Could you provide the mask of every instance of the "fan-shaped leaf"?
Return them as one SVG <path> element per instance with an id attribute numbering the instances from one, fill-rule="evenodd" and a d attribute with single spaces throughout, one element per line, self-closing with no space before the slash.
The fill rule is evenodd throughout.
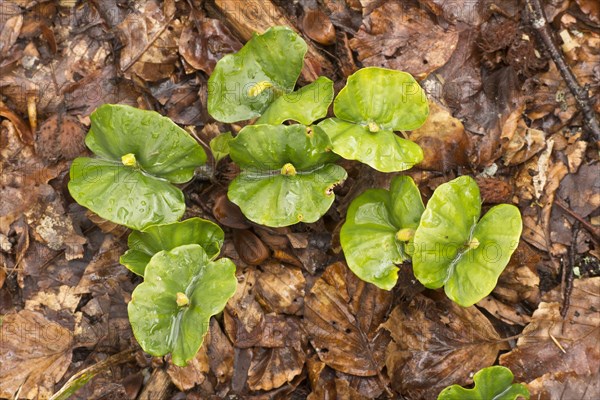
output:
<path id="1" fill-rule="evenodd" d="M 70 193 L 78 203 L 88 208 L 103 218 L 135 229 L 142 229 L 150 225 L 174 222 L 182 216 L 185 209 L 182 192 L 169 182 L 182 183 L 192 179 L 195 168 L 206 161 L 206 154 L 193 138 L 170 120 L 155 112 L 136 109 L 130 106 L 105 104 L 97 109 L 91 116 L 92 125 L 85 144 L 100 158 L 77 158 L 71 166 L 69 188 Z"/>
<path id="2" fill-rule="evenodd" d="M 512 384 L 514 377 L 511 371 L 507 368 L 500 366 L 492 366 L 481 370 L 476 373 L 473 378 L 475 385 L 473 389 L 466 389 L 458 385 L 452 385 L 443 390 L 438 396 L 438 400 L 515 400 L 519 398 L 529 399 L 530 395 L 528 390 L 523 384 Z"/>
<path id="3" fill-rule="evenodd" d="M 521 217 L 518 208 L 506 204 L 495 206 L 478 222 L 481 208 L 481 201 L 477 184 L 471 177 L 463 176 L 444 184 L 437 188 L 428 203 L 414 237 L 413 271 L 418 280 L 428 288 L 438 288 L 445 285 L 446 294 L 454 301 L 465 307 L 472 305 L 486 296 L 493 290 L 499 276 L 506 266 L 518 243 L 522 228 Z"/>
<path id="4" fill-rule="evenodd" d="M 128 306 L 129 317 L 135 337 L 145 351 L 153 356 L 162 356 L 171 352 L 174 365 L 183 366 L 194 357 L 201 345 L 208 326 L 210 317 L 222 311 L 226 303 L 236 290 L 237 280 L 235 276 L 235 265 L 228 259 L 222 259 L 212 262 L 199 244 L 181 246 L 169 251 L 162 251 L 154 255 L 146 267 L 143 283 L 136 287 L 132 295 L 132 299 Z"/>
<path id="5" fill-rule="evenodd" d="M 211 116 L 219 121 L 229 123 L 259 117 L 276 98 L 293 90 L 303 65 L 303 59 L 307 49 L 307 45 L 299 35 L 287 27 L 273 27 L 260 35 L 256 35 L 237 53 L 228 55 L 220 59 L 209 79 L 208 110 Z"/>
<path id="6" fill-rule="evenodd" d="M 301 221 L 314 222 L 326 212 L 334 201 L 333 186 L 341 183 L 347 175 L 344 169 L 330 162 L 338 158 L 328 150 L 331 145 L 328 138 L 320 128 L 297 125 L 286 126 L 256 125 L 245 127 L 230 144 L 231 151 L 230 156 L 244 171 L 230 184 L 228 194 L 229 199 L 238 205 L 246 217 L 257 223 L 269 226 L 287 226 Z"/>
<path id="7" fill-rule="evenodd" d="M 390 191 L 379 189 L 371 189 L 366 191 L 353 200 L 348 210 L 346 220 L 340 232 L 340 240 L 348 266 L 362 280 L 372 283 L 382 289 L 391 290 L 396 283 L 398 269 L 395 265 L 408 259 L 405 246 L 417 226 L 424 208 L 418 188 L 410 177 L 398 176 L 392 181 Z"/>
<path id="8" fill-rule="evenodd" d="M 129 250 L 121 256 L 120 262 L 133 272 L 143 276 L 145 268 L 153 255 L 163 250 L 171 250 L 182 245 L 191 244 L 197 244 L 201 246 L 211 260 L 217 257 L 219 253 L 224 240 L 224 232 L 219 226 L 210 221 L 199 218 L 191 218 L 184 221 L 161 225 L 150 226 L 142 231 L 135 231 L 130 234 L 128 240 Z"/>

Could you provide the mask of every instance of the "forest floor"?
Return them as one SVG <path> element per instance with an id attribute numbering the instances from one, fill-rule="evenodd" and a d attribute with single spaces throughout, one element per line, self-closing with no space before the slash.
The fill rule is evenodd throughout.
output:
<path id="1" fill-rule="evenodd" d="M 600 109 L 600 3 L 596 0 L 542 0 L 549 26 L 542 30 L 524 0 L 255 0 L 76 1 L 0 0 L 0 316 L 0 398 L 48 398 L 77 373 L 91 367 L 98 374 L 72 397 L 80 399 L 376 399 L 433 399 L 448 384 L 471 385 L 473 373 L 494 363 L 511 368 L 517 381 L 526 383 L 534 399 L 600 399 L 600 169 L 597 137 L 591 120 Z M 302 34 L 310 47 L 301 86 L 311 74 L 331 77 L 338 92 L 348 76 L 362 66 L 379 66 L 411 72 L 420 82 L 430 98 L 431 117 L 422 128 L 406 134 L 424 149 L 425 161 L 405 174 L 412 176 L 426 200 L 437 186 L 463 174 L 477 178 L 485 208 L 498 203 L 517 204 L 524 218 L 522 240 L 492 294 L 471 308 L 461 308 L 438 291 L 427 290 L 414 279 L 409 262 L 401 266 L 398 285 L 389 293 L 357 279 L 345 265 L 338 234 L 350 201 L 367 188 L 387 187 L 394 174 L 383 174 L 356 162 L 343 162 L 349 177 L 336 191 L 336 203 L 319 222 L 275 229 L 250 224 L 226 198 L 224 191 L 239 171 L 228 158 L 209 165 L 213 179 L 198 177 L 185 186 L 187 217 L 197 216 L 219 222 L 227 234 L 221 255 L 236 262 L 239 287 L 223 313 L 211 320 L 209 333 L 199 354 L 185 369 L 172 365 L 169 357 L 153 358 L 143 353 L 132 334 L 126 310 L 133 290 L 142 280 L 118 263 L 126 248 L 128 231 L 93 215 L 73 201 L 67 190 L 70 161 L 87 152 L 84 142 L 92 111 L 103 103 L 121 103 L 158 111 L 192 132 L 204 146 L 220 132 L 237 131 L 243 126 L 217 123 L 206 114 L 207 80 L 219 58 L 240 48 L 253 34 L 275 25 L 288 25 Z M 565 65 L 593 97 L 577 102 L 560 70 Z M 556 45 L 554 52 L 564 63 L 553 61 L 540 31 Z"/>

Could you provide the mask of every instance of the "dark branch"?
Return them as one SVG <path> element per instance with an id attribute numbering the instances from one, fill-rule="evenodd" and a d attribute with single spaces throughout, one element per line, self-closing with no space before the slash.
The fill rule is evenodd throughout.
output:
<path id="1" fill-rule="evenodd" d="M 587 127 L 594 141 L 600 141 L 600 127 L 593 108 L 591 105 L 589 94 L 587 89 L 581 87 L 571 69 L 566 62 L 562 53 L 554 42 L 551 30 L 539 0 L 526 0 L 526 14 L 532 26 L 544 44 L 547 52 L 557 67 L 571 92 L 575 98 L 577 106 L 583 114 L 584 125 Z"/>

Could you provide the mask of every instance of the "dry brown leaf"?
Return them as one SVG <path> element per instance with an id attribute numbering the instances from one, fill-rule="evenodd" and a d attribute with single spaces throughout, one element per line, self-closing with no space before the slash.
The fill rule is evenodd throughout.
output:
<path id="1" fill-rule="evenodd" d="M 499 351 L 506 348 L 506 344 L 501 339 L 489 320 L 475 307 L 464 308 L 449 300 L 445 295 L 437 293 L 434 300 L 419 294 L 404 310 L 401 305 L 394 309 L 383 327 L 391 333 L 393 340 L 388 347 L 386 357 L 386 365 L 393 389 L 412 399 L 431 399 L 436 397 L 442 389 L 451 384 L 465 385 L 471 383 L 470 377 L 477 371 L 494 363 Z"/>
<path id="2" fill-rule="evenodd" d="M 81 154 L 85 149 L 85 145 L 84 141 L 86 132 L 84 128 L 77 118 L 59 113 L 52 115 L 42 123 L 36 135 L 36 140 L 35 144 L 36 152 L 41 158 L 50 163 L 56 162 L 58 160 L 71 160 Z"/>
<path id="3" fill-rule="evenodd" d="M 359 279 L 343 263 L 335 263 L 328 267 L 321 277 L 314 285 L 305 299 L 304 317 L 306 332 L 320 359 L 329 366 L 339 371 L 360 376 L 371 376 L 379 374 L 384 365 L 385 349 L 390 339 L 388 333 L 379 329 L 379 325 L 383 322 L 391 304 L 392 296 L 391 292 L 382 290 Z"/>
<path id="4" fill-rule="evenodd" d="M 411 132 L 409 138 L 420 146 L 424 152 L 424 158 L 422 162 L 418 164 L 418 168 L 443 172 L 458 167 L 464 167 L 468 166 L 471 149 L 469 138 L 465 132 L 463 124 L 458 119 L 454 118 L 448 110 L 438 104 L 434 100 L 429 102 L 430 110 L 429 115 L 424 125 L 417 129 Z"/>
<path id="5" fill-rule="evenodd" d="M 600 277 L 581 280 L 575 280 L 570 299 L 570 305 L 565 320 L 560 316 L 560 309 L 562 304 L 560 286 L 547 294 L 533 315 L 531 323 L 524 329 L 515 349 L 500 357 L 500 363 L 512 370 L 517 381 L 530 382 L 542 377 L 561 380 L 559 374 L 572 374 L 585 378 L 598 374 L 600 364 Z M 600 393 L 593 397 L 590 392 L 586 398 L 597 398 Z M 543 379 L 535 385 L 544 386 Z"/>
<path id="6" fill-rule="evenodd" d="M 305 356 L 303 352 L 297 352 L 293 348 L 285 347 L 279 348 L 259 348 L 254 352 L 251 366 L 248 372 L 248 387 L 252 390 L 270 390 L 278 388 L 286 383 L 291 381 L 302 372 Z"/>
<path id="7" fill-rule="evenodd" d="M 509 117 L 507 122 L 502 129 L 501 138 L 505 141 L 503 145 L 503 157 L 505 165 L 515 165 L 523 163 L 531 158 L 546 147 L 546 140 L 544 131 L 528 128 L 521 114 L 522 108 L 514 111 Z M 514 119 L 516 119 L 516 124 L 513 124 Z M 508 128 L 514 125 L 514 129 Z"/>
<path id="8" fill-rule="evenodd" d="M 236 250 L 241 259 L 247 264 L 252 265 L 258 265 L 264 262 L 270 255 L 270 251 L 260 239 L 254 233 L 249 230 L 234 230 L 233 235 L 233 242 Z"/>
<path id="9" fill-rule="evenodd" d="M 436 15 L 441 16 L 449 22 L 453 24 L 460 23 L 471 25 L 477 25 L 481 24 L 484 11 L 484 3 L 467 0 L 445 1 L 447 0 L 420 0 L 419 2 L 430 8 Z"/>
<path id="10" fill-rule="evenodd" d="M 208 336 L 209 340 L 207 349 L 207 353 L 211 372 L 215 375 L 219 383 L 223 383 L 231 381 L 234 369 L 234 350 L 232 344 L 222 330 L 215 318 L 211 318 L 209 335 Z"/>
<path id="11" fill-rule="evenodd" d="M 493 204 L 510 203 L 513 191 L 511 185 L 505 181 L 497 178 L 477 177 L 476 181 L 480 189 L 481 196 L 483 204 Z"/>
<path id="12" fill-rule="evenodd" d="M 329 17 L 319 9 L 310 9 L 306 11 L 302 20 L 302 29 L 307 36 L 318 43 L 325 45 L 330 45 L 335 43 L 336 37 L 335 29 Z"/>
<path id="13" fill-rule="evenodd" d="M 58 324 L 47 319 L 40 313 L 27 310 L 23 310 L 18 313 L 4 316 L 1 327 L 0 346 L 0 397 L 5 398 L 11 398 L 20 390 L 19 398 L 29 399 L 40 398 L 47 398 L 54 393 L 54 386 L 62 377 L 71 363 L 72 351 L 72 332 Z"/>
<path id="14" fill-rule="evenodd" d="M 274 262 L 267 262 L 260 267 L 262 271 L 258 273 L 257 282 L 257 299 L 267 312 L 283 313 L 293 315 L 301 315 L 304 307 L 304 290 L 306 282 L 301 270 L 297 267 L 289 266 Z"/>
<path id="15" fill-rule="evenodd" d="M 179 52 L 185 60 L 188 63 L 194 68 L 205 72 L 210 75 L 212 72 L 218 60 L 227 54 L 236 52 L 243 46 L 237 39 L 221 21 L 217 19 L 205 18 L 197 15 L 194 11 L 185 24 L 179 40 Z"/>
<path id="16" fill-rule="evenodd" d="M 445 30 L 431 18 L 426 11 L 397 1 L 390 1 L 385 3 L 366 17 L 360 29 L 350 43 L 351 48 L 358 53 L 358 59 L 366 66 L 375 66 L 401 70 L 408 72 L 420 79 L 424 79 L 428 74 L 446 64 L 458 44 L 458 32 L 452 28 Z"/>
<path id="17" fill-rule="evenodd" d="M 600 397 L 600 373 L 583 377 L 573 373 L 559 373 L 553 374 L 547 374 L 527 384 L 532 399 L 547 400 L 582 400 L 595 399 Z"/>
<path id="18" fill-rule="evenodd" d="M 180 367 L 173 364 L 169 358 L 167 372 L 175 386 L 181 391 L 185 391 L 203 383 L 210 368 L 207 352 L 207 344 L 209 340 L 209 335 L 205 336 L 203 344 L 194 358 L 184 367 Z"/>
<path id="19" fill-rule="evenodd" d="M 166 1 L 162 9 L 156 0 L 139 3 L 140 9 L 128 15 L 118 27 L 124 46 L 120 54 L 120 67 L 126 77 L 130 78 L 132 73 L 147 81 L 153 82 L 170 77 L 174 73 L 178 49 L 177 38 L 179 38 L 182 27 L 180 21 L 174 19 L 174 5 L 172 1 Z"/>
<path id="20" fill-rule="evenodd" d="M 236 348 L 247 348 L 252 347 L 258 343 L 261 339 L 265 322 L 265 313 L 255 297 L 256 276 L 257 274 L 255 270 L 251 268 L 247 268 L 242 275 L 238 275 L 238 284 L 236 292 L 228 302 L 224 314 L 224 322 L 225 332 Z"/>

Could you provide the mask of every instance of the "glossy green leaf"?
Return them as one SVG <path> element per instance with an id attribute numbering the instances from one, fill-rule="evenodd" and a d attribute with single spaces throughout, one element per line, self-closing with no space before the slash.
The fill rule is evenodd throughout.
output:
<path id="1" fill-rule="evenodd" d="M 357 160 L 381 172 L 390 172 L 407 170 L 423 160 L 423 150 L 415 143 L 400 137 L 390 130 L 382 130 L 376 133 L 371 133 L 367 127 L 335 118 L 329 118 L 318 124 L 327 134 L 330 138 L 333 146 L 333 151 L 348 160 Z"/>
<path id="2" fill-rule="evenodd" d="M 429 113 L 428 103 L 425 93 L 416 81 L 409 73 L 376 67 L 369 67 L 361 69 L 348 77 L 346 86 L 339 93 L 334 102 L 334 113 L 339 119 L 367 126 L 371 123 L 375 123 L 380 130 L 388 130 L 395 131 L 416 129 L 424 123 Z"/>
<path id="3" fill-rule="evenodd" d="M 232 132 L 226 132 L 221 134 L 220 134 L 212 139 L 209 144 L 212 153 L 216 163 L 218 163 L 222 159 L 229 155 L 230 149 L 229 144 L 233 137 Z"/>
<path id="4" fill-rule="evenodd" d="M 192 179 L 195 168 L 206 162 L 206 154 L 193 138 L 169 119 L 155 112 L 142 110 L 127 106 L 104 104 L 91 114 L 91 128 L 86 138 L 86 144 L 99 158 L 77 158 L 72 164 L 70 174 L 69 190 L 74 199 L 103 218 L 134 229 L 142 229 L 150 225 L 174 222 L 182 216 L 185 208 L 182 192 L 170 183 L 182 183 Z"/>
<path id="5" fill-rule="evenodd" d="M 197 244 L 201 246 L 211 260 L 217 257 L 219 253 L 224 240 L 224 232 L 219 226 L 210 221 L 199 218 L 191 218 L 184 221 L 161 225 L 150 226 L 142 231 L 135 231 L 130 234 L 128 240 L 129 250 L 121 256 L 120 262 L 133 272 L 143 276 L 145 268 L 153 255 L 163 250 L 171 250 L 177 247 L 188 244 Z"/>
<path id="6" fill-rule="evenodd" d="M 423 160 L 423 153 L 418 145 L 408 140 L 398 137 L 392 131 L 416 129 L 424 123 L 429 112 L 427 99 L 424 92 L 411 75 L 405 72 L 375 67 L 368 67 L 360 70 L 350 76 L 345 87 L 341 90 L 334 102 L 334 112 L 337 118 L 325 120 L 320 125 L 331 138 L 334 152 L 347 159 L 357 160 L 383 172 L 389 172 L 406 170 Z"/>
<path id="7" fill-rule="evenodd" d="M 332 102 L 334 93 L 333 82 L 329 79 L 325 77 L 319 77 L 318 79 L 296 91 L 277 98 L 267 109 L 257 122 L 259 124 L 268 124 L 277 125 L 289 120 L 295 121 L 305 125 L 309 125 L 315 121 L 326 116 L 329 106 Z"/>
<path id="8" fill-rule="evenodd" d="M 254 222 L 269 226 L 286 226 L 301 222 L 315 222 L 329 209 L 334 200 L 333 187 L 346 179 L 347 175 L 344 169 L 332 163 L 337 157 L 329 150 L 331 145 L 326 134 L 318 126 L 306 127 L 302 125 L 256 125 L 245 127 L 230 144 L 232 160 L 242 168 L 242 173 L 229 185 L 228 198 L 240 207 L 245 216 Z"/>
<path id="9" fill-rule="evenodd" d="M 104 104 L 91 114 L 91 128 L 85 140 L 86 144 L 94 154 L 101 158 L 115 161 L 122 165 L 122 156 L 129 154 L 133 154 L 139 167 L 148 174 L 165 179 L 173 183 L 184 183 L 193 178 L 195 168 L 206 162 L 206 154 L 200 145 L 185 131 L 168 118 L 161 116 L 158 112 L 143 110 L 124 105 Z"/>
<path id="10" fill-rule="evenodd" d="M 473 389 L 466 389 L 458 385 L 453 385 L 446 388 L 439 394 L 438 400 L 503 400 L 530 399 L 530 394 L 525 385 L 521 384 L 513 383 L 514 376 L 509 369 L 501 366 L 492 366 L 481 370 L 476 373 L 473 378 L 475 385 Z"/>
<path id="11" fill-rule="evenodd" d="M 137 169 L 125 167 L 113 161 L 81 157 L 74 160 L 71 167 L 68 187 L 71 194 L 77 202 L 93 211 L 101 217 L 110 221 L 135 229 L 142 229 L 150 225 L 175 222 L 182 217 L 185 210 L 184 196 L 181 190 L 164 180 L 150 176 Z"/>
<path id="12" fill-rule="evenodd" d="M 219 60 L 208 81 L 208 111 L 212 117 L 219 121 L 229 123 L 255 118 L 261 115 L 276 98 L 293 90 L 302 68 L 304 56 L 307 50 L 307 45 L 299 35 L 287 27 L 273 27 L 260 35 L 256 35 L 237 53 L 228 55 Z"/>
<path id="13" fill-rule="evenodd" d="M 146 352 L 154 356 L 161 356 L 171 353 L 174 365 L 183 366 L 195 356 L 202 343 L 204 335 L 207 331 L 210 317 L 222 311 L 230 297 L 234 294 L 237 284 L 235 273 L 235 266 L 228 258 L 211 261 L 201 246 L 196 244 L 180 246 L 169 251 L 162 251 L 154 255 L 146 267 L 143 283 L 137 286 L 132 295 L 132 299 L 128 306 L 129 319 L 137 341 Z"/>
<path id="14" fill-rule="evenodd" d="M 340 240 L 348 266 L 358 277 L 379 287 L 386 290 L 391 290 L 397 282 L 397 273 L 398 269 L 395 264 L 405 261 L 408 257 L 406 253 L 406 241 L 399 240 L 398 233 L 403 230 L 412 232 L 417 226 L 424 207 L 418 188 L 410 177 L 398 176 L 392 181 L 389 192 L 382 189 L 371 189 L 366 191 L 353 200 L 348 210 L 345 222 L 340 233 Z"/>
<path id="15" fill-rule="evenodd" d="M 464 307 L 472 305 L 486 296 L 493 290 L 499 276 L 506 266 L 519 241 L 522 225 L 519 210 L 511 205 L 500 205 L 493 208 L 478 222 L 481 210 L 480 194 L 476 182 L 470 177 L 464 175 L 438 187 L 431 198 L 421 218 L 420 224 L 415 233 L 414 242 L 413 267 L 416 278 L 427 288 L 439 288 L 445 285 L 445 291 L 449 298 Z"/>

